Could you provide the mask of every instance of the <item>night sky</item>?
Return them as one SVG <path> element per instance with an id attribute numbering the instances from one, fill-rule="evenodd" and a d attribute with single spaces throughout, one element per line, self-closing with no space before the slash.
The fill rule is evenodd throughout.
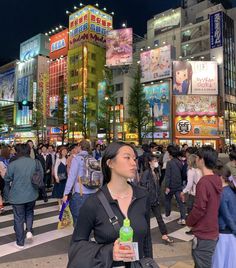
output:
<path id="1" fill-rule="evenodd" d="M 20 43 L 30 38 L 39 33 L 44 33 L 61 24 L 67 27 L 68 25 L 68 16 L 65 12 L 67 9 L 73 11 L 74 5 L 79 6 L 80 1 L 72 0 L 4 0 L 0 0 L 0 21 L 1 31 L 0 54 L 0 64 L 9 60 L 13 60 L 19 57 L 19 47 Z M 179 6 L 180 0 L 96 0 L 84 0 L 81 2 L 85 5 L 99 3 L 100 8 L 106 7 L 109 12 L 115 11 L 114 22 L 115 28 L 120 28 L 123 21 L 127 22 L 128 26 L 134 28 L 134 33 L 142 35 L 146 32 L 146 22 L 156 14 L 165 10 Z"/>

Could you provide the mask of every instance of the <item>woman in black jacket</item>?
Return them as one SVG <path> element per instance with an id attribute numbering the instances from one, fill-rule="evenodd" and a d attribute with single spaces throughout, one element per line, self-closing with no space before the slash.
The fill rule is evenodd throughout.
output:
<path id="1" fill-rule="evenodd" d="M 151 207 L 151 209 L 158 223 L 159 228 L 162 235 L 162 238 L 163 242 L 168 243 L 173 243 L 173 240 L 170 239 L 167 234 L 167 229 L 162 217 L 161 213 L 160 202 L 160 195 L 161 197 L 159 182 L 160 178 L 158 170 L 159 165 L 158 161 L 158 157 L 155 155 L 151 155 L 151 154 L 147 156 L 149 166 L 150 167 L 146 170 L 145 170 L 140 180 L 140 185 L 144 187 L 148 190 L 150 199 Z"/>
<path id="2" fill-rule="evenodd" d="M 114 142 L 108 146 L 102 159 L 102 170 L 104 178 L 104 185 L 101 189 L 108 201 L 112 209 L 118 220 L 120 226 L 123 226 L 123 220 L 128 217 L 134 232 L 133 241 L 138 243 L 139 255 L 140 259 L 144 257 L 152 257 L 152 245 L 150 233 L 150 204 L 147 192 L 142 188 L 128 183 L 128 179 L 135 177 L 137 170 L 136 161 L 136 157 L 133 147 L 122 142 Z M 99 267 L 105 268 L 118 267 L 130 267 L 131 261 L 134 255 L 133 250 L 121 250 L 118 239 L 119 235 L 110 221 L 97 195 L 93 193 L 85 202 L 81 208 L 79 217 L 72 237 L 72 241 L 69 253 L 69 259 L 68 268 L 82 267 L 84 268 Z M 89 241 L 92 230 L 96 243 Z"/>

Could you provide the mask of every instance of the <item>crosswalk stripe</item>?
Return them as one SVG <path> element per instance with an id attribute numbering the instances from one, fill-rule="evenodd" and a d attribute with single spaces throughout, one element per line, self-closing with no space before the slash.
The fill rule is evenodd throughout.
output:
<path id="1" fill-rule="evenodd" d="M 44 204 L 49 204 L 57 202 L 57 199 L 51 198 L 47 200 L 49 201 L 46 203 L 42 200 L 37 200 L 36 202 L 36 206 Z M 6 211 L 4 212 L 12 210 L 12 206 L 10 205 L 8 205 L 4 207 L 4 211 Z"/>
<path id="2" fill-rule="evenodd" d="M 60 230 L 56 230 L 48 232 L 38 235 L 34 236 L 33 241 L 33 243 L 29 244 L 26 243 L 24 249 L 32 248 L 33 247 L 49 242 L 53 240 L 59 239 L 64 237 L 69 236 L 72 234 L 73 230 L 72 228 L 67 228 Z M 14 253 L 21 251 L 15 246 L 15 242 L 10 242 L 12 243 L 5 244 L 0 246 L 0 257 L 1 257 Z"/>
<path id="3" fill-rule="evenodd" d="M 184 232 L 189 231 L 189 228 L 186 226 L 174 232 L 167 234 L 171 237 L 176 238 L 182 240 L 186 242 L 191 241 L 193 239 L 193 235 L 188 235 Z"/>
<path id="4" fill-rule="evenodd" d="M 179 212 L 173 211 L 172 211 L 170 216 L 166 219 L 165 219 L 163 214 L 162 217 L 163 215 L 163 219 L 166 224 L 173 221 L 177 220 L 179 217 Z M 150 223 L 151 229 L 153 229 L 157 227 L 158 227 L 158 225 L 157 221 L 155 217 L 152 217 Z"/>
<path id="5" fill-rule="evenodd" d="M 55 216 L 51 217 L 38 220 L 35 220 L 33 223 L 33 228 L 40 227 L 42 226 L 51 224 L 56 223 L 59 221 L 58 216 Z M 15 233 L 14 232 L 13 227 L 11 226 L 9 227 L 1 228 L 0 231 L 0 237 L 1 237 Z"/>
<path id="6" fill-rule="evenodd" d="M 58 210 L 58 206 L 51 206 L 43 208 L 38 208 L 37 210 L 37 207 L 34 211 L 34 215 L 38 215 L 50 212 L 53 212 Z M 4 217 L 4 215 L 0 217 L 0 223 L 7 221 L 9 221 L 13 220 L 13 214 L 9 214 L 11 215 L 5 215 Z M 58 213 L 59 215 L 59 210 Z"/>

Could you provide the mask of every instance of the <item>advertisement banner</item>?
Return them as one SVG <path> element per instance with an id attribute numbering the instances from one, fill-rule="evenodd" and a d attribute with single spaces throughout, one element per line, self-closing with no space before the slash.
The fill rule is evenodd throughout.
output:
<path id="1" fill-rule="evenodd" d="M 103 103 L 105 99 L 106 86 L 106 82 L 104 81 L 102 81 L 98 83 L 98 118 L 100 118 L 104 115 L 103 114 L 101 110 L 102 101 Z"/>
<path id="2" fill-rule="evenodd" d="M 205 116 L 201 117 L 196 116 L 194 117 L 183 117 L 179 116 L 175 118 L 175 132 L 176 130 L 175 136 L 178 138 L 195 138 L 199 137 L 210 138 L 215 138 L 219 136 L 219 132 L 218 131 L 219 129 L 218 118 L 214 116 L 210 117 Z"/>
<path id="3" fill-rule="evenodd" d="M 217 62 L 213 61 L 173 61 L 173 95 L 189 95 L 193 94 L 198 95 L 218 95 L 218 81 Z"/>
<path id="4" fill-rule="evenodd" d="M 30 76 L 24 76 L 26 77 L 19 78 L 17 82 L 17 101 L 28 100 L 29 93 L 30 89 Z"/>
<path id="5" fill-rule="evenodd" d="M 39 34 L 35 36 L 20 44 L 20 61 L 25 61 L 38 55 L 48 56 L 49 54 L 49 37 L 43 34 Z"/>
<path id="6" fill-rule="evenodd" d="M 223 45 L 223 13 L 220 11 L 216 13 L 210 15 L 210 45 L 211 49 L 215 48 L 220 47 Z"/>
<path id="7" fill-rule="evenodd" d="M 58 96 L 52 96 L 54 97 L 50 97 L 49 100 L 49 105 L 50 115 L 48 115 L 52 118 L 57 118 L 58 116 Z"/>
<path id="8" fill-rule="evenodd" d="M 171 46 L 169 45 L 167 46 L 166 46 L 147 51 L 140 53 L 140 58 L 142 73 L 141 83 L 152 81 L 169 77 L 172 75 L 171 52 Z"/>
<path id="9" fill-rule="evenodd" d="M 66 56 L 68 52 L 68 45 L 69 47 L 68 40 L 68 29 L 66 29 L 62 31 L 61 32 L 54 35 L 50 37 L 50 55 L 49 55 L 51 59 L 56 59 L 61 57 L 62 56 Z"/>
<path id="10" fill-rule="evenodd" d="M 116 66 L 123 65 L 132 64 L 133 42 L 133 32 L 132 28 L 123 28 L 125 29 L 113 30 L 112 30 L 107 33 L 106 40 L 106 65 L 109 66 Z"/>
<path id="11" fill-rule="evenodd" d="M 89 5 L 81 9 L 70 15 L 69 22 L 69 48 L 72 49 L 79 46 L 85 41 L 89 41 L 93 43 L 96 43 L 100 45 L 105 46 L 105 42 L 106 38 L 105 37 L 108 31 L 112 29 L 112 16 L 92 6 Z"/>
<path id="12" fill-rule="evenodd" d="M 212 116 L 217 115 L 217 96 L 210 96 L 190 95 L 181 95 L 179 96 L 175 96 L 175 104 L 176 110 L 175 114 L 179 116 L 196 116 L 196 115 L 200 116 L 204 116 L 204 115 L 208 116 Z"/>
<path id="13" fill-rule="evenodd" d="M 144 91 L 149 104 L 150 116 L 153 118 L 155 127 L 156 130 L 160 130 L 165 131 L 169 129 L 170 112 L 169 93 L 169 83 L 165 82 L 165 83 L 158 84 L 146 86 L 144 87 Z"/>
<path id="14" fill-rule="evenodd" d="M 3 100 L 14 101 L 14 86 L 15 72 L 15 68 L 10 69 L 2 73 L 0 73 L 0 100 Z M 0 105 L 3 106 L 3 102 L 0 102 Z"/>
<path id="15" fill-rule="evenodd" d="M 160 17 L 155 20 L 154 21 L 154 34 L 155 36 L 161 34 L 165 32 L 173 29 L 176 28 L 180 27 L 181 18 L 181 14 L 180 10 L 176 11 L 175 11 L 170 14 Z"/>

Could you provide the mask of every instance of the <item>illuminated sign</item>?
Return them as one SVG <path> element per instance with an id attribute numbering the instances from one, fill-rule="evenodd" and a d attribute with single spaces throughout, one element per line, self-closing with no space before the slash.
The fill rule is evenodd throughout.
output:
<path id="1" fill-rule="evenodd" d="M 196 95 L 218 95 L 218 79 L 217 62 L 213 61 L 173 61 L 173 95 L 187 95 L 191 94 Z"/>
<path id="2" fill-rule="evenodd" d="M 89 5 L 81 9 L 70 15 L 69 22 L 69 45 L 70 49 L 74 48 L 78 46 L 85 41 L 90 41 L 105 46 L 105 37 L 108 31 L 112 29 L 112 17 L 106 13 Z"/>
<path id="3" fill-rule="evenodd" d="M 3 100 L 14 101 L 14 86 L 15 72 L 15 68 L 13 68 L 1 73 L 0 74 L 0 99 Z M 9 105 L 9 103 L 8 102 L 4 103 L 2 100 L 0 103 L 0 106 Z"/>
<path id="4" fill-rule="evenodd" d="M 51 47 L 51 52 L 53 52 L 60 49 L 64 48 L 66 45 L 65 39 L 64 39 L 57 41 L 52 44 Z"/>
<path id="5" fill-rule="evenodd" d="M 142 83 L 152 81 L 169 77 L 172 75 L 172 66 L 171 61 L 173 49 L 169 44 L 168 46 L 166 46 L 147 51 L 141 53 L 140 56 L 142 75 L 141 81 Z"/>
<path id="6" fill-rule="evenodd" d="M 173 29 L 176 28 L 180 27 L 181 17 L 181 12 L 179 11 L 174 11 L 170 14 L 168 14 L 158 18 L 154 20 L 154 34 L 157 35 L 158 35 L 165 32 Z"/>
<path id="7" fill-rule="evenodd" d="M 133 32 L 132 28 L 124 28 L 126 29 L 113 30 L 109 31 L 106 37 L 106 65 L 111 66 L 117 66 L 121 65 L 132 64 L 133 44 Z"/>
<path id="8" fill-rule="evenodd" d="M 223 45 L 223 14 L 221 11 L 210 15 L 210 43 L 211 49 L 215 48 L 220 47 Z"/>
<path id="9" fill-rule="evenodd" d="M 23 61 L 28 60 L 40 54 L 46 56 L 50 55 L 49 54 L 49 39 L 46 35 L 42 34 L 39 34 L 35 36 L 24 42 L 20 44 L 20 61 Z"/>

